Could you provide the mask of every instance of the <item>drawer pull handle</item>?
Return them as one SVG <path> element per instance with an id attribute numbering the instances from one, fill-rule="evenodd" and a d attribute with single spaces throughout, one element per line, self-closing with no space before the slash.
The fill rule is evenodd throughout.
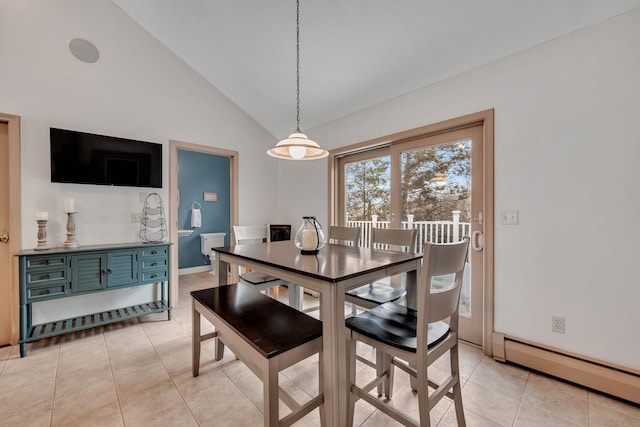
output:
<path id="1" fill-rule="evenodd" d="M 50 292 L 51 291 L 47 289 L 42 291 L 41 290 L 40 295 L 49 294 Z"/>
<path id="2" fill-rule="evenodd" d="M 155 274 L 151 275 L 150 278 L 152 278 L 152 279 L 157 277 L 157 275 Z"/>
<path id="3" fill-rule="evenodd" d="M 107 274 L 107 270 L 104 270 L 104 269 L 100 271 L 100 274 L 103 275 Z"/>
<path id="4" fill-rule="evenodd" d="M 49 260 L 44 260 L 44 264 L 47 265 L 49 264 Z"/>
<path id="5" fill-rule="evenodd" d="M 51 275 L 47 274 L 43 276 L 44 281 L 45 280 L 50 279 L 50 276 Z"/>
<path id="6" fill-rule="evenodd" d="M 157 264 L 158 263 L 154 262 L 149 265 L 151 266 L 156 266 Z"/>
<path id="7" fill-rule="evenodd" d="M 154 250 L 150 252 L 152 256 L 153 255 L 157 254 L 157 252 L 158 251 Z"/>
<path id="8" fill-rule="evenodd" d="M 111 274 L 112 272 L 112 270 L 110 269 L 108 269 L 106 270 L 107 274 Z"/>

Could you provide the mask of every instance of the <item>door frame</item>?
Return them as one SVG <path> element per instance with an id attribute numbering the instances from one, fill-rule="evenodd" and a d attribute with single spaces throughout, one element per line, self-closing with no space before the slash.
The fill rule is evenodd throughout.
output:
<path id="1" fill-rule="evenodd" d="M 341 190 L 337 174 L 339 159 L 346 155 L 363 151 L 384 147 L 416 138 L 422 138 L 463 128 L 480 125 L 483 129 L 484 167 L 483 185 L 484 189 L 484 226 L 483 291 L 484 295 L 483 306 L 483 335 L 482 340 L 484 353 L 492 357 L 493 351 L 492 337 L 494 321 L 494 109 L 489 109 L 478 112 L 432 124 L 380 137 L 348 146 L 330 150 L 328 165 L 328 216 L 330 224 L 336 224 L 341 220 L 340 211 Z"/>
<path id="2" fill-rule="evenodd" d="M 178 286 L 179 282 L 178 267 L 178 172 L 178 150 L 191 151 L 226 157 L 230 159 L 230 220 L 232 226 L 238 223 L 238 173 L 239 153 L 236 151 L 184 142 L 175 140 L 169 140 L 169 231 L 170 241 L 172 245 L 170 261 L 171 280 L 172 286 L 171 292 L 173 306 L 177 305 L 179 301 L 179 297 Z"/>
<path id="3" fill-rule="evenodd" d="M 8 127 L 9 174 L 9 204 L 10 208 L 9 221 L 9 249 L 11 254 L 19 252 L 22 247 L 21 218 L 21 177 L 20 154 L 20 117 L 15 115 L 0 113 L 0 121 L 6 123 Z M 10 265 L 10 272 L 11 282 L 16 286 L 11 286 L 10 295 L 10 317 L 11 321 L 10 330 L 10 345 L 17 345 L 19 337 L 19 320 L 18 261 L 15 256 Z"/>

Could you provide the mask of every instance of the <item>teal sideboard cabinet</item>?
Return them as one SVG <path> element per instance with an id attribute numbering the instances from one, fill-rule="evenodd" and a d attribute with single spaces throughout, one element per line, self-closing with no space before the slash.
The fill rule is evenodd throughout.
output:
<path id="1" fill-rule="evenodd" d="M 117 322 L 153 313 L 167 312 L 167 319 L 171 320 L 170 247 L 170 243 L 151 244 L 139 243 L 81 246 L 74 248 L 54 248 L 40 251 L 26 250 L 15 254 L 19 259 L 20 340 L 20 349 L 21 357 L 26 356 L 26 344 L 38 340 L 85 329 Z M 139 304 L 36 325 L 32 324 L 32 303 L 155 283 L 159 285 L 159 299 Z"/>

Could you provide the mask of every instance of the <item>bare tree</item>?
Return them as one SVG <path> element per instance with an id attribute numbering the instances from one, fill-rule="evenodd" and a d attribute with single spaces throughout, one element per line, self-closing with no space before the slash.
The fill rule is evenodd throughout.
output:
<path id="1" fill-rule="evenodd" d="M 468 221 L 469 211 L 470 179 L 470 144 L 463 142 L 450 143 L 416 150 L 403 153 L 401 159 L 402 178 L 401 183 L 401 192 L 403 215 L 413 214 L 416 221 L 438 220 L 449 219 L 453 210 L 461 210 L 461 220 Z"/>
<path id="2" fill-rule="evenodd" d="M 401 156 L 401 202 L 403 219 L 409 214 L 414 214 L 414 221 L 429 221 L 450 219 L 452 211 L 457 210 L 461 211 L 460 221 L 468 222 L 470 217 L 471 163 L 471 146 L 469 141 L 458 141 L 452 143 L 403 152 Z M 346 208 L 349 219 L 368 222 L 375 213 L 382 221 L 389 220 L 390 206 L 390 161 L 388 157 L 382 157 L 347 164 L 345 172 L 346 179 L 345 198 Z"/>
<path id="3" fill-rule="evenodd" d="M 346 206 L 348 217 L 354 220 L 370 220 L 372 215 L 377 214 L 382 221 L 388 217 L 389 209 L 389 158 L 378 158 L 369 160 L 361 161 L 350 163 L 346 166 Z"/>

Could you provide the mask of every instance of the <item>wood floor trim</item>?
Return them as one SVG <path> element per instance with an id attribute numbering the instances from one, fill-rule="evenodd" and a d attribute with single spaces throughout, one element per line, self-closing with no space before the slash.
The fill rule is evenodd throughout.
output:
<path id="1" fill-rule="evenodd" d="M 575 354 L 571 354 L 547 347 L 497 333 L 493 333 L 493 342 L 494 358 L 497 360 L 510 362 L 598 391 L 635 403 L 640 405 L 640 376 L 631 368 L 626 368 L 593 359 L 582 358 Z"/>

